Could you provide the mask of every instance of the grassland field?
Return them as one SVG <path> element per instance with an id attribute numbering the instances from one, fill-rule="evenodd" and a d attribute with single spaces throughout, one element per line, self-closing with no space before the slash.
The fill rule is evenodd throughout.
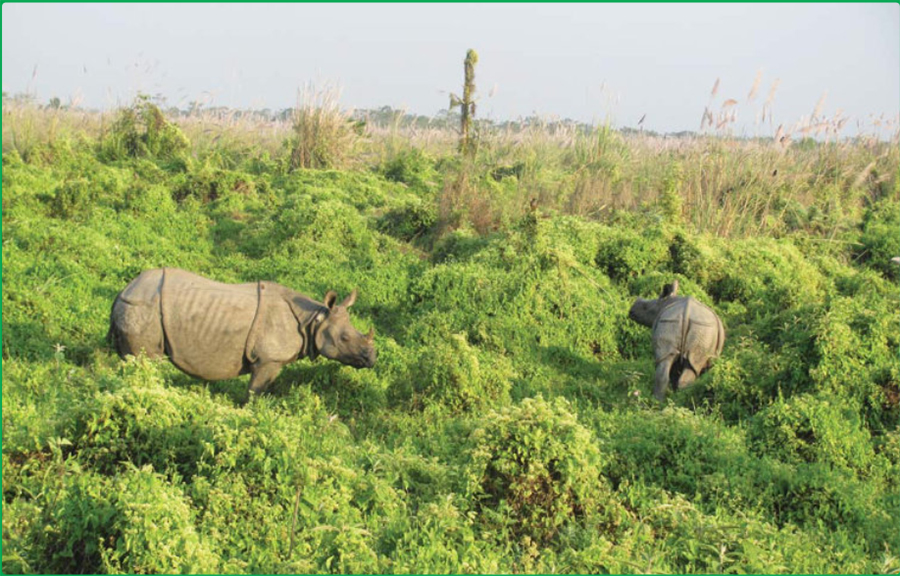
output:
<path id="1" fill-rule="evenodd" d="M 4 573 L 897 573 L 900 568 L 900 434 L 900 314 L 900 184 L 898 140 L 739 138 L 722 132 L 678 138 L 539 122 L 501 130 L 482 125 L 475 154 L 460 156 L 450 129 L 354 121 L 337 109 L 307 107 L 285 122 L 222 114 L 175 116 L 144 99 L 106 115 L 3 100 L 2 213 L 2 568 Z M 320 300 L 327 290 L 360 293 L 351 315 L 357 329 L 375 328 L 378 363 L 369 371 L 321 359 L 290 364 L 266 393 L 248 404 L 247 377 L 211 383 L 193 379 L 164 361 L 118 357 L 105 340 L 114 295 L 143 269 L 176 266 L 225 282 L 275 281 Z M 635 297 L 654 297 L 675 278 L 683 292 L 713 307 L 727 327 L 724 353 L 694 385 L 659 404 L 651 398 L 654 369 L 650 332 L 627 318 Z"/>

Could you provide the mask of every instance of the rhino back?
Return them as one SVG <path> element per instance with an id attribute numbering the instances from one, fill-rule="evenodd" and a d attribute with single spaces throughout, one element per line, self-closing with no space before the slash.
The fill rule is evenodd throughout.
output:
<path id="1" fill-rule="evenodd" d="M 724 328 L 720 319 L 712 310 L 701 303 L 695 301 L 696 309 L 692 313 L 685 340 L 684 355 L 698 373 L 707 368 L 709 361 L 720 356 L 723 348 L 725 336 Z"/>
<path id="2" fill-rule="evenodd" d="M 710 357 L 716 356 L 719 349 L 719 331 L 721 324 L 717 316 L 710 308 L 690 297 L 676 299 L 662 310 L 654 323 L 653 334 L 656 362 L 674 353 L 685 357 L 697 371 L 703 370 Z"/>
<path id="3" fill-rule="evenodd" d="M 236 377 L 242 372 L 247 338 L 256 313 L 258 300 L 256 283 L 230 285 L 214 281 L 177 269 L 167 269 L 162 289 L 162 314 L 169 355 L 173 363 L 188 374 L 208 380 L 216 380 Z"/>
<path id="4" fill-rule="evenodd" d="M 143 272 L 131 281 L 119 294 L 117 299 L 126 303 L 137 306 L 144 305 L 158 305 L 158 301 L 163 274 L 163 269 L 151 269 Z"/>

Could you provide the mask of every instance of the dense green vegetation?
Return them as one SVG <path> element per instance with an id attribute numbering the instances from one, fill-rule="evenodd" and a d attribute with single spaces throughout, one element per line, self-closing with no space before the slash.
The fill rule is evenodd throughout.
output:
<path id="1" fill-rule="evenodd" d="M 396 133 L 365 139 L 360 125 L 334 130 L 331 142 L 308 117 L 279 149 L 254 144 L 252 134 L 211 143 L 172 123 L 143 100 L 98 131 L 61 131 L 8 140 L 4 123 L 2 260 L 3 572 L 341 572 L 896 573 L 900 566 L 900 491 L 898 269 L 889 259 L 900 254 L 900 187 L 897 144 L 797 142 L 789 147 L 706 137 L 650 153 L 651 144 L 601 127 L 564 145 L 529 130 L 512 140 L 484 140 L 475 159 L 461 161 L 452 149 L 411 143 Z M 177 266 L 226 282 L 273 280 L 320 299 L 328 289 L 360 292 L 352 313 L 357 329 L 375 328 L 379 359 L 373 370 L 355 370 L 323 359 L 290 364 L 265 396 L 247 404 L 247 379 L 208 383 L 189 378 L 164 361 L 120 360 L 104 342 L 112 299 L 141 269 Z M 628 308 L 636 296 L 651 297 L 676 277 L 682 290 L 716 309 L 729 331 L 723 355 L 694 386 L 661 406 L 649 398 L 654 370 L 649 331 L 627 320 Z"/>

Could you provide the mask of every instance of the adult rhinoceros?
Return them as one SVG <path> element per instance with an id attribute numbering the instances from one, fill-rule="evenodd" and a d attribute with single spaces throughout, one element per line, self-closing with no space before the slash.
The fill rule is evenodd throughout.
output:
<path id="1" fill-rule="evenodd" d="M 250 393 L 261 393 L 276 377 L 284 365 L 304 357 L 314 359 L 319 355 L 359 368 L 370 368 L 375 364 L 374 331 L 363 335 L 350 324 L 348 309 L 356 300 L 356 289 L 338 305 L 336 292 L 328 290 L 322 304 L 276 283 L 264 281 L 241 284 L 220 283 L 177 268 L 146 270 L 129 283 L 116 297 L 112 307 L 108 337 L 121 357 L 142 352 L 151 357 L 167 356 L 174 365 L 189 375 L 207 380 L 227 379 L 250 373 Z"/>
<path id="2" fill-rule="evenodd" d="M 665 286 L 659 299 L 651 300 L 638 298 L 628 314 L 632 320 L 652 329 L 656 366 L 654 396 L 662 402 L 665 398 L 665 392 L 668 384 L 676 391 L 690 385 L 709 365 L 710 360 L 720 355 L 725 341 L 725 332 L 721 320 L 710 308 L 690 297 L 677 297 L 678 280 Z"/>

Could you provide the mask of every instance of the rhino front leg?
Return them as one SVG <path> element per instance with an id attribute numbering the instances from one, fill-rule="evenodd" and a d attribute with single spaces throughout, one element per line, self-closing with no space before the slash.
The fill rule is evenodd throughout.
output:
<path id="1" fill-rule="evenodd" d="M 252 366 L 251 371 L 251 377 L 249 390 L 252 396 L 260 395 L 278 375 L 282 368 L 281 364 L 273 362 L 257 363 Z"/>
<path id="2" fill-rule="evenodd" d="M 669 382 L 670 372 L 676 355 L 669 355 L 656 364 L 655 383 L 653 394 L 656 399 L 661 402 L 665 402 L 666 390 Z"/>

